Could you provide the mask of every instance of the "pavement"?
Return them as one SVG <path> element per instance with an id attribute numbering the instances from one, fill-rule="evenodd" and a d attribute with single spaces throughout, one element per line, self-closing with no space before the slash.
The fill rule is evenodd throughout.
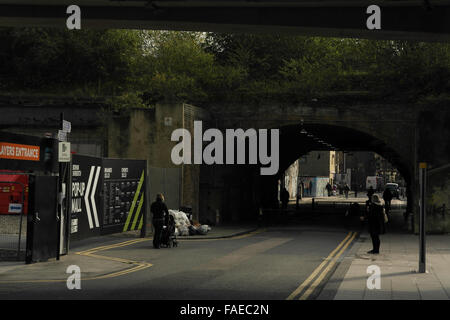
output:
<path id="1" fill-rule="evenodd" d="M 380 254 L 376 255 L 366 253 L 372 249 L 371 239 L 367 233 L 363 233 L 351 252 L 347 256 L 347 269 L 334 297 L 334 300 L 450 300 L 450 272 L 448 267 L 450 263 L 450 235 L 427 235 L 427 273 L 418 273 L 419 257 L 419 239 L 417 235 L 403 233 L 389 233 L 380 236 L 381 241 Z M 373 278 L 373 273 L 368 270 L 368 266 L 378 266 L 380 271 L 380 286 L 376 287 L 376 282 Z"/>
<path id="2" fill-rule="evenodd" d="M 332 202 L 341 203 L 350 203 L 357 202 L 361 204 L 365 204 L 366 200 L 368 199 L 365 192 L 358 193 L 358 197 L 354 197 L 354 192 L 350 192 L 348 199 L 343 195 L 330 196 L 318 197 L 303 197 L 299 202 L 300 205 L 311 204 L 313 198 L 316 203 L 334 203 Z M 393 198 L 391 202 L 391 207 L 402 207 L 406 206 L 406 199 L 397 199 Z M 295 200 L 291 200 L 289 204 L 295 204 Z M 375 193 L 377 194 L 382 197 L 382 193 Z"/>

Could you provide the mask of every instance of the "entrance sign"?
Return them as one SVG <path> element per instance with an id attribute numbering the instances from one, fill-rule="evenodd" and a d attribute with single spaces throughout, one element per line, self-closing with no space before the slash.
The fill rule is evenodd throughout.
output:
<path id="1" fill-rule="evenodd" d="M 40 146 L 25 145 L 6 142 L 0 142 L 0 158 L 7 159 L 13 159 L 29 161 L 40 161 Z"/>
<path id="2" fill-rule="evenodd" d="M 16 171 L 24 171 L 28 172 L 32 171 L 49 172 L 57 172 L 58 170 L 57 154 L 58 150 L 57 140 L 55 139 L 9 133 L 9 132 L 0 131 L 0 167 L 10 170 Z"/>

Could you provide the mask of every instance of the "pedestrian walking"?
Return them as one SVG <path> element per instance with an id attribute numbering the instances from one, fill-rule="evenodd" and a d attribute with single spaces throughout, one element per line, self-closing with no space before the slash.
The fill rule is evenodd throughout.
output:
<path id="1" fill-rule="evenodd" d="M 332 187 L 330 183 L 328 182 L 326 186 L 327 191 L 328 193 L 328 197 L 330 197 L 332 192 Z"/>
<path id="2" fill-rule="evenodd" d="M 358 202 L 353 202 L 350 206 L 348 211 L 350 216 L 355 217 L 361 216 L 360 215 L 360 206 Z"/>
<path id="3" fill-rule="evenodd" d="M 309 195 L 309 183 L 305 183 L 307 184 L 304 184 L 304 193 L 303 193 L 305 197 Z"/>
<path id="4" fill-rule="evenodd" d="M 345 225 L 347 228 L 350 224 L 351 219 L 352 221 L 352 217 L 358 217 L 361 215 L 360 212 L 360 205 L 356 202 L 355 202 L 350 205 L 345 214 Z"/>
<path id="5" fill-rule="evenodd" d="M 380 240 L 379 235 L 385 233 L 385 224 L 386 220 L 384 208 L 382 203 L 378 195 L 374 194 L 371 199 L 368 210 L 366 219 L 368 223 L 368 230 L 372 240 L 373 249 L 367 252 L 369 254 L 378 254 L 380 247 Z"/>
<path id="6" fill-rule="evenodd" d="M 344 187 L 344 190 L 345 198 L 348 199 L 350 189 L 347 183 L 346 183 Z"/>
<path id="7" fill-rule="evenodd" d="M 373 187 L 374 186 L 370 186 L 369 191 L 368 189 L 367 195 L 369 199 L 370 202 L 372 198 L 372 197 L 375 193 L 375 191 Z"/>
<path id="8" fill-rule="evenodd" d="M 390 212 L 391 207 L 391 203 L 393 196 L 390 190 L 386 188 L 383 193 L 383 199 L 385 202 L 386 215 L 387 213 L 388 217 Z"/>
<path id="9" fill-rule="evenodd" d="M 299 185 L 298 196 L 297 198 L 301 200 L 304 196 L 304 187 L 305 189 L 304 183 L 302 180 L 301 183 Z"/>
<path id="10" fill-rule="evenodd" d="M 152 222 L 154 229 L 153 242 L 153 246 L 156 250 L 160 248 L 162 232 L 163 228 L 168 225 L 169 213 L 166 205 L 164 202 L 164 198 L 163 194 L 157 194 L 156 201 L 152 203 L 150 210 L 152 214 Z"/>
<path id="11" fill-rule="evenodd" d="M 285 210 L 287 209 L 287 206 L 289 201 L 289 197 L 290 197 L 289 193 L 285 187 L 283 187 L 280 192 L 280 198 L 282 205 L 282 209 Z"/>

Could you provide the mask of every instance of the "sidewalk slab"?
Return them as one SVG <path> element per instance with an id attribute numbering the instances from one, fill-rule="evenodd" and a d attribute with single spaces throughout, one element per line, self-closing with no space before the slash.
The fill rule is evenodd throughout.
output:
<path id="1" fill-rule="evenodd" d="M 93 257 L 77 255 L 73 252 L 68 255 L 62 256 L 59 261 L 52 259 L 46 262 L 42 262 L 31 264 L 26 264 L 17 262 L 9 267 L 2 267 L 3 263 L 0 266 L 0 283 L 17 282 L 55 281 L 60 282 L 65 282 L 70 274 L 66 273 L 68 266 L 75 265 L 80 267 L 82 278 L 93 278 L 129 269 L 130 265 L 114 261 L 99 259 Z"/>
<path id="2" fill-rule="evenodd" d="M 334 298 L 336 300 L 441 300 L 448 300 L 450 296 L 450 271 L 448 267 L 450 260 L 450 235 L 427 235 L 427 273 L 418 273 L 418 261 L 419 241 L 418 236 L 410 234 L 388 234 L 380 236 L 381 242 L 380 254 L 376 255 L 366 254 L 371 248 L 370 236 L 365 233 L 360 237 L 364 240 L 353 255 L 353 259 L 340 285 Z M 367 268 L 373 265 L 379 266 L 381 273 L 381 289 L 369 289 L 367 283 L 368 279 L 372 274 L 367 272 Z"/>
<path id="3" fill-rule="evenodd" d="M 11 271 L 24 265 L 24 262 L 20 262 L 14 261 L 15 262 L 10 261 L 12 262 L 0 262 L 0 275 L 7 272 Z"/>

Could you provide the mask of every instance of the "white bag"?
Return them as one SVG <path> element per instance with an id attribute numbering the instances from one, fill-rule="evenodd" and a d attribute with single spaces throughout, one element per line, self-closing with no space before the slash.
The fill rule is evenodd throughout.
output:
<path id="1" fill-rule="evenodd" d="M 199 234 L 204 235 L 205 235 L 212 229 L 207 225 L 203 225 L 199 226 L 197 230 Z"/>

